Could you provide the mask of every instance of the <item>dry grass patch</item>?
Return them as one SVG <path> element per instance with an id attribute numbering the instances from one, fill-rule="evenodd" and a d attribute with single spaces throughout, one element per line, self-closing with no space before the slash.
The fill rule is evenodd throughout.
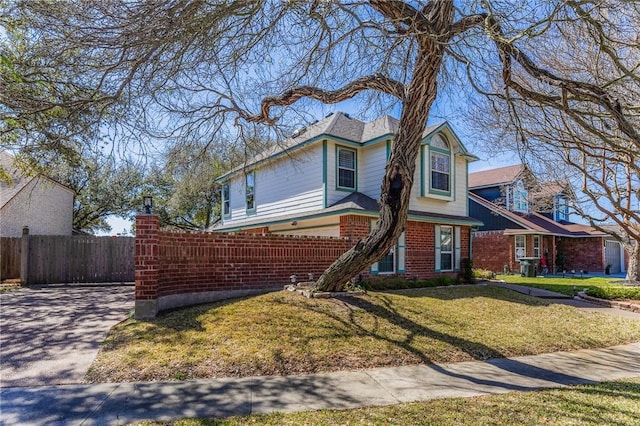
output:
<path id="1" fill-rule="evenodd" d="M 554 304 L 496 287 L 473 286 L 372 293 L 359 297 L 340 299 L 307 299 L 290 292 L 277 292 L 256 297 L 198 306 L 168 313 L 150 322 L 128 320 L 113 329 L 85 379 L 90 382 L 168 380 L 278 374 L 293 374 L 435 362 L 453 362 L 607 346 L 640 340 L 640 322 L 582 312 L 570 307 Z"/>

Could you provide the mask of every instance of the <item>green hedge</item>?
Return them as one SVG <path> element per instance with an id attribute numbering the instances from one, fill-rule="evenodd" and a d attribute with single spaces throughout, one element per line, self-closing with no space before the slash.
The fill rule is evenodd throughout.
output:
<path id="1" fill-rule="evenodd" d="M 441 276 L 436 278 L 425 280 L 412 279 L 404 277 L 391 276 L 385 277 L 370 277 L 365 279 L 358 283 L 358 285 L 366 290 L 370 290 L 374 291 L 379 290 L 405 289 L 430 287 L 447 286 L 465 283 L 462 279 L 449 277 L 450 276 Z"/>
<path id="2" fill-rule="evenodd" d="M 628 287 L 616 286 L 614 287 L 592 287 L 587 290 L 586 294 L 593 297 L 609 300 L 629 299 L 632 300 L 640 300 L 640 287 Z"/>

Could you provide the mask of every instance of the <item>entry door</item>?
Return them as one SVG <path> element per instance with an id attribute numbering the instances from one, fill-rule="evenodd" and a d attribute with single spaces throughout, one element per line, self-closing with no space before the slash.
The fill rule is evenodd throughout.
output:
<path id="1" fill-rule="evenodd" d="M 617 241 L 605 240 L 605 259 L 606 265 L 611 265 L 610 273 L 616 274 L 621 272 L 621 254 L 620 245 Z"/>

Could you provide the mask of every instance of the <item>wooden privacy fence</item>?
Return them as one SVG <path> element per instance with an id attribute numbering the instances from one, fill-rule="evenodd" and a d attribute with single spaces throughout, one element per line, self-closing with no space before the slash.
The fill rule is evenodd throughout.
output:
<path id="1" fill-rule="evenodd" d="M 21 238 L 4 238 L 0 238 L 0 279 L 20 278 L 21 252 Z"/>
<path id="2" fill-rule="evenodd" d="M 30 235 L 26 234 L 19 240 L 20 252 L 29 254 L 26 260 L 19 254 L 19 276 L 23 284 L 111 282 L 133 282 L 135 273 L 134 264 L 135 238 L 130 237 L 54 236 Z M 3 274 L 2 278 L 10 278 Z M 5 254 L 3 249 L 3 259 Z"/>

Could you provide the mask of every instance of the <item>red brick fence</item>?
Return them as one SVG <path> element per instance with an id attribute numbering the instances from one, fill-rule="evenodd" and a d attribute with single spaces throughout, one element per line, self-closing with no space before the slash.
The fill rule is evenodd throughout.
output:
<path id="1" fill-rule="evenodd" d="M 353 242 L 348 238 L 304 237 L 271 235 L 180 232 L 160 230 L 158 216 L 150 215 L 139 215 L 136 220 L 135 277 L 136 284 L 135 299 L 135 315 L 137 319 L 153 318 L 161 310 L 265 292 L 281 288 L 290 281 L 290 275 L 296 275 L 305 281 L 310 273 L 316 278 L 338 257 L 352 246 Z"/>

